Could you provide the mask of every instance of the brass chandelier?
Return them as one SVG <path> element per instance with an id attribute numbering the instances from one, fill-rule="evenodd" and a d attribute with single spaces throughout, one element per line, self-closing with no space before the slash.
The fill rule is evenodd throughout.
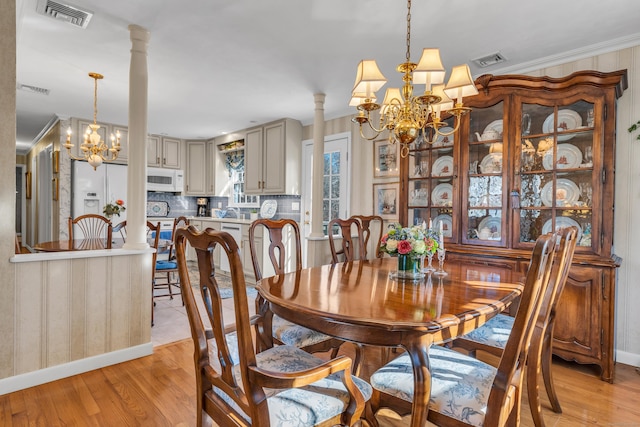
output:
<path id="1" fill-rule="evenodd" d="M 86 160 L 95 170 L 104 162 L 108 162 L 115 161 L 118 157 L 119 152 L 121 148 L 120 143 L 120 134 L 118 130 L 115 136 L 111 133 L 111 148 L 106 144 L 98 133 L 100 127 L 97 123 L 97 83 L 99 79 L 103 79 L 104 76 L 98 73 L 90 72 L 89 76 L 94 79 L 94 109 L 93 124 L 88 125 L 83 142 L 80 146 L 82 156 L 74 156 L 71 150 L 74 146 L 71 142 L 71 136 L 72 132 L 70 126 L 68 129 L 66 143 L 62 145 L 66 148 L 71 159 L 78 160 Z"/>
<path id="2" fill-rule="evenodd" d="M 378 137 L 383 131 L 388 130 L 390 143 L 401 143 L 401 155 L 405 158 L 409 151 L 409 146 L 422 132 L 425 140 L 432 143 L 438 135 L 447 136 L 457 132 L 463 115 L 469 112 L 470 108 L 463 106 L 462 98 L 478 94 L 467 64 L 455 66 L 448 82 L 444 86 L 445 71 L 440 58 L 439 48 L 425 48 L 418 64 L 410 61 L 411 0 L 407 0 L 407 11 L 406 62 L 399 64 L 396 70 L 402 74 L 403 88 L 387 88 L 382 105 L 376 103 L 376 93 L 387 81 L 380 71 L 375 60 L 363 60 L 359 63 L 354 87 L 349 105 L 357 107 L 358 113 L 351 121 L 359 124 L 361 136 L 365 139 L 372 140 Z M 456 117 L 454 129 L 446 132 L 442 129 L 446 124 L 439 116 L 445 111 Z M 425 84 L 424 94 L 414 96 L 414 84 Z M 372 122 L 371 112 L 380 110 L 378 128 Z M 366 123 L 374 136 L 366 136 L 363 127 Z M 432 138 L 427 138 L 427 132 L 430 127 Z"/>

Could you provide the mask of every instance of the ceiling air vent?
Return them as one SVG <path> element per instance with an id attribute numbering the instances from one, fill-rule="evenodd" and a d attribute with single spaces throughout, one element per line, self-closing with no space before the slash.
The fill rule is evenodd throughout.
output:
<path id="1" fill-rule="evenodd" d="M 49 95 L 50 91 L 49 89 L 42 88 L 18 83 L 17 85 L 17 89 L 33 93 L 44 95 Z"/>
<path id="2" fill-rule="evenodd" d="M 480 58 L 478 58 L 471 61 L 481 68 L 483 68 L 500 63 L 507 61 L 506 58 L 499 52 L 497 52 Z"/>
<path id="3" fill-rule="evenodd" d="M 69 4 L 60 3 L 50 0 L 39 0 L 36 9 L 37 13 L 54 18 L 82 28 L 86 28 L 93 15 L 93 12 L 83 10 L 76 6 Z"/>

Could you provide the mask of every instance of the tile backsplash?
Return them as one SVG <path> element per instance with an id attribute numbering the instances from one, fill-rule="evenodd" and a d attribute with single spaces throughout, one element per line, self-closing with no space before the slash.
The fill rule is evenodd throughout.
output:
<path id="1" fill-rule="evenodd" d="M 197 208 L 196 199 L 199 197 L 177 195 L 170 193 L 147 192 L 147 201 L 163 201 L 169 203 L 169 217 L 188 216 L 196 216 Z M 274 219 L 285 218 L 292 219 L 298 222 L 302 219 L 300 210 L 292 211 L 292 203 L 297 202 L 300 207 L 301 196 L 291 195 L 266 195 L 261 197 L 261 204 L 267 200 L 275 200 L 278 206 Z M 209 203 L 209 209 L 217 208 L 219 202 L 222 209 L 226 209 L 228 204 L 228 197 L 208 197 Z M 239 213 L 248 215 L 252 209 L 249 208 L 241 208 Z"/>

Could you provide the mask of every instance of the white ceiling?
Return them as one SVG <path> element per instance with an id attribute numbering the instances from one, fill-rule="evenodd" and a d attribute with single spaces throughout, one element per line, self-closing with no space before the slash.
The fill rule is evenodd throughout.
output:
<path id="1" fill-rule="evenodd" d="M 93 70 L 106 76 L 98 85 L 98 121 L 127 125 L 128 117 L 128 82 L 130 55 L 129 24 L 138 24 L 151 32 L 148 50 L 149 93 L 148 132 L 184 138 L 208 138 L 288 116 L 309 125 L 314 117 L 313 93 L 326 93 L 325 117 L 329 119 L 354 113 L 348 104 L 358 62 L 362 59 L 375 59 L 392 86 L 400 86 L 400 77 L 394 66 L 405 61 L 406 5 L 404 1 L 376 0 L 74 0 L 70 3 L 95 13 L 86 30 L 35 13 L 37 0 L 17 0 L 17 83 L 49 89 L 48 96 L 17 90 L 17 150 L 24 151 L 55 115 L 93 118 L 93 80 L 86 75 Z M 459 0 L 439 1 L 415 0 L 412 6 L 412 60 L 417 61 L 423 47 L 440 47 L 445 68 L 469 62 L 474 77 L 487 73 L 527 72 L 545 65 L 639 44 L 640 1 L 636 0 L 534 0 Z M 483 70 L 471 64 L 470 60 L 500 51 L 509 61 Z"/>

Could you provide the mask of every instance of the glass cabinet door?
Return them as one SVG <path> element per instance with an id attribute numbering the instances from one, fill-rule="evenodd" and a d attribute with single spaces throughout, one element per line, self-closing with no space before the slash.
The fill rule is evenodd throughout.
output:
<path id="1" fill-rule="evenodd" d="M 456 192 L 454 185 L 454 156 L 453 152 L 455 135 L 434 135 L 433 133 L 424 135 L 422 134 L 411 144 L 409 158 L 408 203 L 408 219 L 410 225 L 429 224 L 430 219 L 434 229 L 438 229 L 442 222 L 443 235 L 448 241 L 452 241 L 453 236 L 453 209 L 456 202 L 454 196 Z M 443 133 L 452 131 L 452 127 L 446 126 L 441 129 Z"/>
<path id="2" fill-rule="evenodd" d="M 508 156 L 504 149 L 508 145 L 503 143 L 503 138 L 507 139 L 507 130 L 503 122 L 505 102 L 501 101 L 490 107 L 486 108 L 474 108 L 470 114 L 469 125 L 469 138 L 463 149 L 463 159 L 462 164 L 468 165 L 468 170 L 460 172 L 465 176 L 463 194 L 463 228 L 463 243 L 497 246 L 505 245 L 507 236 L 505 219 L 506 199 L 505 190 L 503 186 L 506 169 L 506 160 Z"/>
<path id="3" fill-rule="evenodd" d="M 530 247 L 539 235 L 568 226 L 576 226 L 578 230 L 578 247 L 592 247 L 593 217 L 593 195 L 598 184 L 594 164 L 594 152 L 600 145 L 594 143 L 594 103 L 582 100 L 566 105 L 547 105 L 521 103 L 519 132 L 517 136 L 519 153 L 515 156 L 515 184 L 519 191 L 519 200 L 516 198 L 520 214 L 515 216 L 514 242 L 516 247 Z"/>

